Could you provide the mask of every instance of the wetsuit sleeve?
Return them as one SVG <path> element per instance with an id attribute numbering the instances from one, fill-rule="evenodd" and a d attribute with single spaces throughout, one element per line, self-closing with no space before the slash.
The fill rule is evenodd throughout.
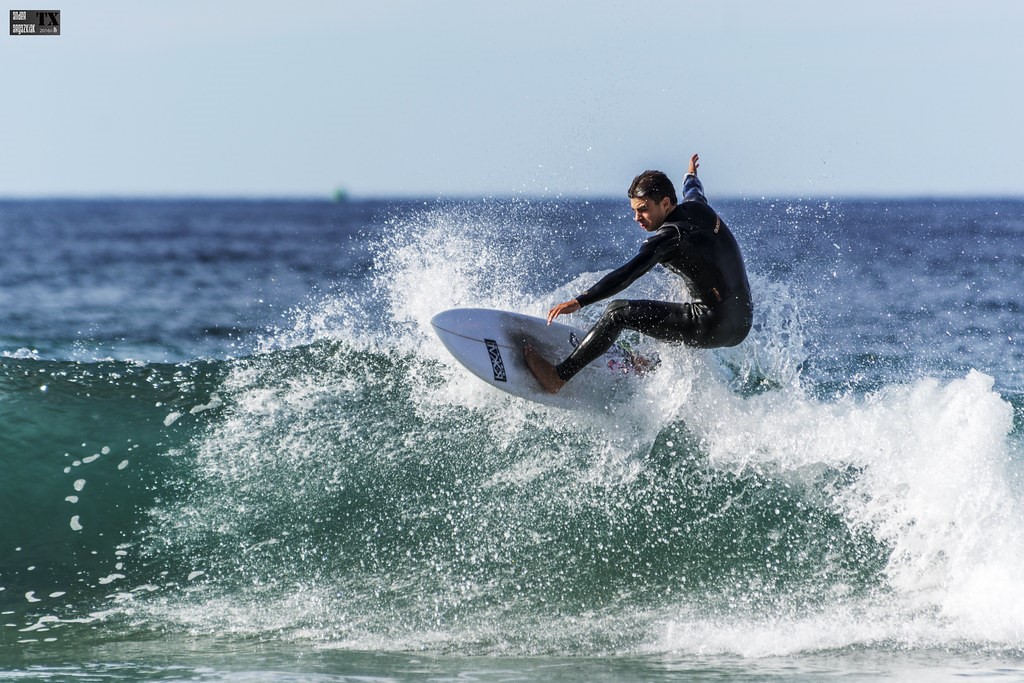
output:
<path id="1" fill-rule="evenodd" d="M 683 189 L 683 201 L 699 201 L 708 204 L 707 200 L 704 194 L 704 190 L 702 184 L 696 175 L 689 174 L 684 178 Z"/>
<path id="2" fill-rule="evenodd" d="M 582 306 L 613 296 L 627 287 L 658 263 L 658 244 L 653 238 L 644 242 L 636 256 L 622 266 L 608 274 L 587 290 L 576 297 L 576 301 Z"/>

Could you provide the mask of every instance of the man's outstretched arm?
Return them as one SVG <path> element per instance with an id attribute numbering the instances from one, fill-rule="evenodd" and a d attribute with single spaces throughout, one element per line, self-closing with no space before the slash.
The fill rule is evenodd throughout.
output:
<path id="1" fill-rule="evenodd" d="M 707 204 L 702 185 L 696 174 L 699 167 L 699 155 L 695 153 L 690 160 L 688 173 L 684 180 L 683 187 L 683 201 L 701 201 Z"/>

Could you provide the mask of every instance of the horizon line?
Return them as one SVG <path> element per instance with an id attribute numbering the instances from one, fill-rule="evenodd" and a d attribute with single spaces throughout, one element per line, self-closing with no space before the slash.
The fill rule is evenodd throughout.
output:
<path id="1" fill-rule="evenodd" d="M 627 201 L 626 195 L 569 194 L 565 193 L 545 194 L 520 193 L 498 194 L 442 194 L 345 194 L 341 196 L 334 194 L 223 194 L 201 193 L 133 194 L 100 193 L 92 194 L 65 193 L 61 194 L 24 194 L 0 195 L 0 202 L 91 201 L 160 201 L 317 202 L 340 204 L 381 201 L 410 202 L 427 201 L 555 201 L 562 200 L 585 201 Z M 790 195 L 782 194 L 739 195 L 733 194 L 713 196 L 713 201 L 881 201 L 1024 201 L 1024 192 L 1019 194 L 997 193 L 952 194 L 934 193 L 870 193 Z"/>

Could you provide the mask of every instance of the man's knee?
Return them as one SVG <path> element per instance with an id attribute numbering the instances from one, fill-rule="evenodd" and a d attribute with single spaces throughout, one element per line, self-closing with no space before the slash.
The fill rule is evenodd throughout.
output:
<path id="1" fill-rule="evenodd" d="M 628 316 L 627 315 L 630 304 L 630 300 L 614 300 L 609 303 L 604 312 L 604 317 L 614 320 L 617 324 L 623 322 L 623 318 Z"/>

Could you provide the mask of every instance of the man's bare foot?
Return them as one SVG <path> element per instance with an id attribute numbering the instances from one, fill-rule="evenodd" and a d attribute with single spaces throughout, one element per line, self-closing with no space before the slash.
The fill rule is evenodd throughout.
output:
<path id="1" fill-rule="evenodd" d="M 555 394 L 565 385 L 566 381 L 559 377 L 554 366 L 533 349 L 532 345 L 526 344 L 523 349 L 524 357 L 528 366 L 535 377 L 541 385 L 548 393 Z"/>

